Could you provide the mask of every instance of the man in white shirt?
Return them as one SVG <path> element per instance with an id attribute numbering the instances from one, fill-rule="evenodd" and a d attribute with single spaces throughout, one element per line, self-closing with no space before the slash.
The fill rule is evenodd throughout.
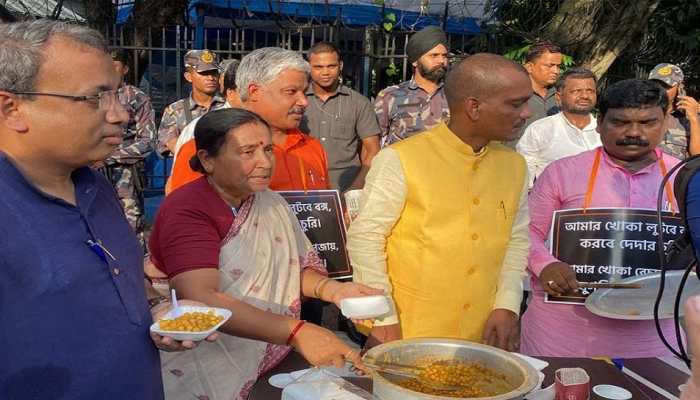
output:
<path id="1" fill-rule="evenodd" d="M 556 99 L 560 106 L 562 111 L 554 115 L 537 120 L 528 126 L 516 147 L 517 151 L 525 157 L 528 167 L 531 187 L 538 175 L 553 161 L 599 147 L 601 143 L 599 135 L 596 130 L 596 120 L 591 113 L 596 103 L 596 77 L 591 71 L 583 68 L 572 68 L 563 73 L 556 84 Z"/>

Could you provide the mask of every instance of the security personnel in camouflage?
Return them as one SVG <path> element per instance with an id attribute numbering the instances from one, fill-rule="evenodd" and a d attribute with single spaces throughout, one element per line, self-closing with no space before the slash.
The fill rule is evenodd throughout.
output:
<path id="1" fill-rule="evenodd" d="M 185 70 L 184 77 L 192 86 L 192 91 L 190 95 L 169 105 L 164 109 L 162 119 L 159 126 L 157 150 L 161 155 L 173 151 L 178 138 L 183 129 L 189 122 L 211 110 L 217 109 L 225 105 L 225 100 L 218 94 L 219 86 L 219 63 L 216 54 L 208 50 L 189 50 L 184 57 Z"/>
<path id="2" fill-rule="evenodd" d="M 153 108 L 149 96 L 134 86 L 123 83 L 124 76 L 129 73 L 129 53 L 124 50 L 113 50 L 111 53 L 115 69 L 118 75 L 122 77 L 122 83 L 118 90 L 118 96 L 120 103 L 124 105 L 129 115 L 129 120 L 124 129 L 123 141 L 105 161 L 101 169 L 115 187 L 129 223 L 137 234 L 143 245 L 145 244 L 143 235 L 144 227 L 143 197 L 144 177 L 144 159 L 152 152 L 156 133 Z"/>
<path id="3" fill-rule="evenodd" d="M 443 79 L 447 71 L 448 63 L 448 44 L 446 35 L 439 27 L 429 26 L 414 34 L 410 39 L 407 45 L 406 51 L 409 62 L 413 64 L 413 76 L 411 80 L 386 88 L 380 92 L 375 100 L 374 107 L 380 126 L 382 147 L 396 142 L 418 133 L 432 128 L 441 122 L 449 120 L 449 110 L 443 90 Z"/>
<path id="4" fill-rule="evenodd" d="M 664 152 L 682 160 L 691 155 L 700 154 L 700 118 L 698 114 L 700 107 L 697 100 L 685 94 L 683 83 L 684 75 L 682 71 L 678 66 L 666 63 L 656 65 L 649 76 L 649 80 L 654 80 L 661 84 L 665 89 L 669 98 L 669 114 L 667 118 L 668 129 L 662 141 L 659 145 Z"/>

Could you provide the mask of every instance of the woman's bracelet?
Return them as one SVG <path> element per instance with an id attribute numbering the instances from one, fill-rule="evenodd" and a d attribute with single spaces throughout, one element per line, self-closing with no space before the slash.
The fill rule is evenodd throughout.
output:
<path id="1" fill-rule="evenodd" d="M 287 339 L 286 344 L 288 346 L 290 346 L 292 341 L 296 335 L 306 322 L 305 320 L 300 320 L 292 330 L 289 335 Z"/>
<path id="2" fill-rule="evenodd" d="M 321 299 L 322 288 L 331 280 L 333 279 L 326 277 L 316 282 L 313 292 L 315 298 L 320 299 Z"/>

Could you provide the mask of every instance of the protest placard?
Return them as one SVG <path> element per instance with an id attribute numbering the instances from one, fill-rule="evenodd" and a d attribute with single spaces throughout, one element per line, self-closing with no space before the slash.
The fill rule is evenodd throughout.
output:
<path id="1" fill-rule="evenodd" d="M 302 228 L 326 266 L 330 277 L 335 278 L 346 278 L 352 276 L 352 270 L 345 245 L 346 241 L 346 231 L 343 216 L 343 211 L 338 190 L 310 190 L 308 191 L 281 191 L 277 192 L 287 201 L 291 210 L 297 217 Z"/>
<path id="2" fill-rule="evenodd" d="M 557 259 L 570 265 L 580 282 L 603 282 L 618 281 L 625 278 L 657 272 L 660 267 L 657 251 L 664 251 L 667 246 L 685 231 L 680 215 L 662 212 L 662 226 L 659 227 L 656 210 L 636 209 L 601 208 L 584 210 L 580 209 L 556 210 L 553 216 L 549 240 L 550 250 Z M 579 293 L 563 296 L 546 296 L 545 302 L 583 304 L 586 298 L 594 290 L 582 287 Z M 659 249 L 658 238 L 661 231 L 663 240 L 663 249 Z"/>

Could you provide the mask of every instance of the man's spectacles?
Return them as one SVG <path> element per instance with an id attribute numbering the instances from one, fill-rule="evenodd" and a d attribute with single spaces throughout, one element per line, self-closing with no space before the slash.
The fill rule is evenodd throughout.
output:
<path id="1" fill-rule="evenodd" d="M 49 96 L 69 99 L 78 102 L 88 102 L 98 106 L 100 110 L 106 111 L 113 107 L 113 106 L 119 102 L 118 97 L 118 90 L 108 90 L 100 92 L 96 95 L 88 95 L 78 96 L 55 93 L 37 92 L 11 92 L 16 95 L 39 96 Z"/>

